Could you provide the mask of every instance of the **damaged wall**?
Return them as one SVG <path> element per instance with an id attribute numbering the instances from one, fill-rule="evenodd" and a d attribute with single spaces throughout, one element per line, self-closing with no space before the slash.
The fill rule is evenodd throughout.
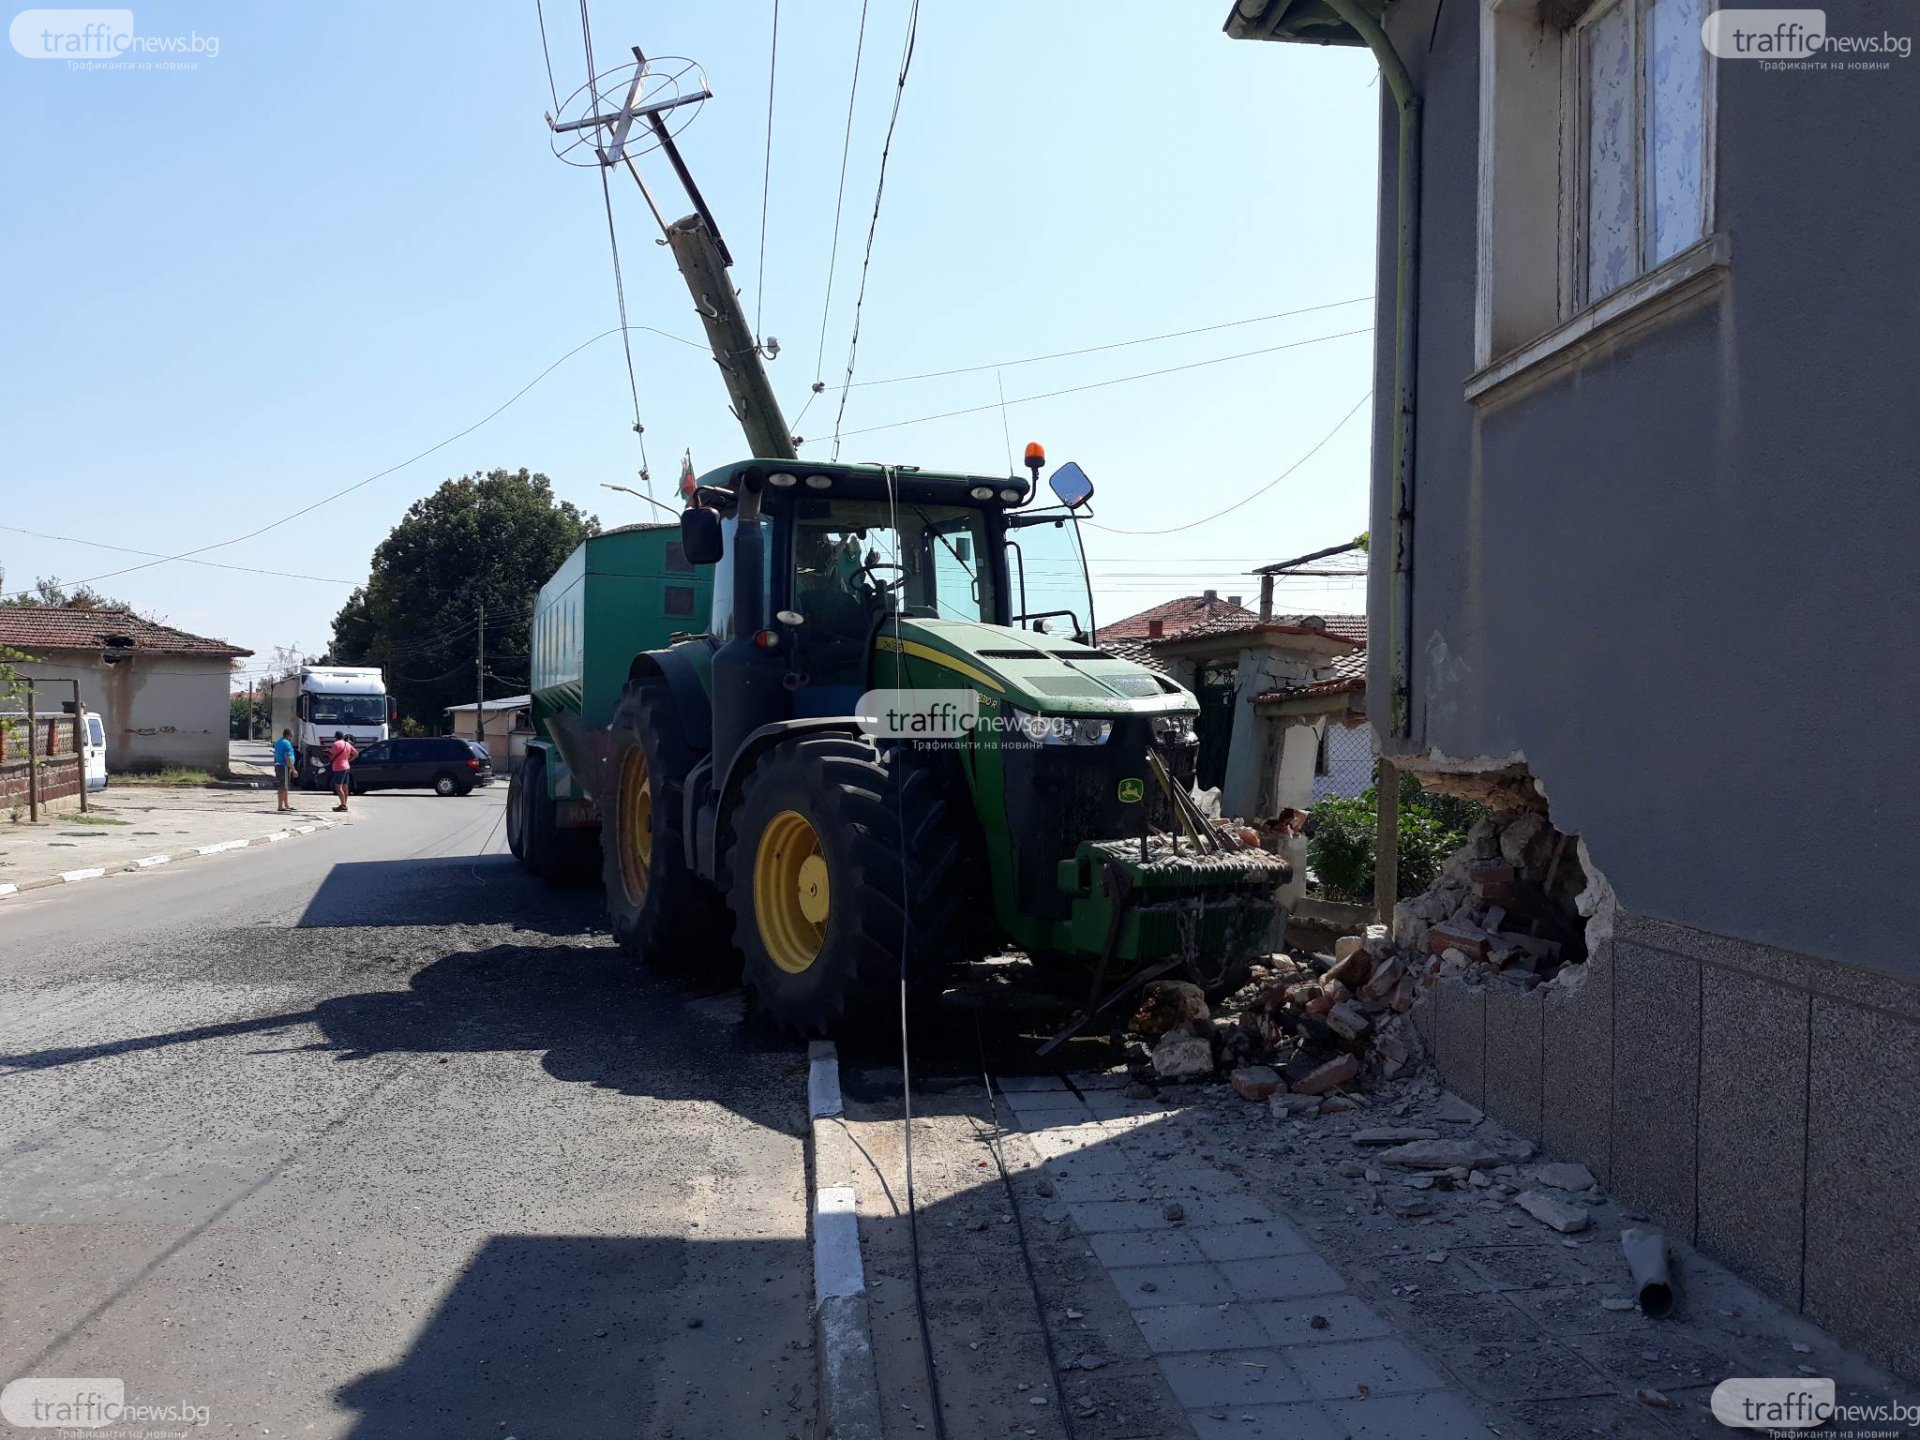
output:
<path id="1" fill-rule="evenodd" d="M 1684 306 L 1566 353 L 1566 364 L 1470 401 L 1462 383 L 1475 371 L 1480 6 L 1400 0 L 1385 22 L 1423 97 L 1421 272 L 1413 507 L 1412 740 L 1393 749 L 1499 765 L 1521 758 L 1618 893 L 1613 932 L 1574 987 L 1445 986 L 1423 1015 L 1451 1084 L 1608 1177 L 1615 1190 L 1908 1375 L 1920 1375 L 1920 1298 L 1903 1292 L 1884 1256 L 1920 1254 L 1920 1217 L 1910 1199 L 1920 1153 L 1920 961 L 1909 894 L 1920 856 L 1910 757 L 1920 751 L 1920 672 L 1911 620 L 1920 505 L 1905 459 L 1920 447 L 1909 358 L 1913 283 L 1903 241 L 1919 197 L 1889 185 L 1886 158 L 1905 155 L 1915 79 L 1898 67 L 1815 88 L 1749 63 L 1716 65 L 1715 224 L 1730 257 Z M 1395 133 L 1388 108 L 1382 136 L 1376 395 L 1391 396 Z M 1371 613 L 1388 616 L 1390 404 L 1375 406 Z M 1849 33 L 1905 33 L 1911 14 L 1893 0 L 1859 0 L 1846 14 Z M 1373 646 L 1370 713 L 1388 715 L 1388 645 Z M 1866 162 L 1835 168 L 1836 143 Z M 1860 696 L 1875 723 L 1848 713 Z"/>
<path id="2" fill-rule="evenodd" d="M 1898 222 L 1920 202 L 1887 190 L 1883 166 L 1867 163 L 1828 174 L 1835 136 L 1866 155 L 1904 155 L 1914 79 L 1875 73 L 1816 93 L 1753 64 L 1717 66 L 1717 228 L 1732 238 L 1731 264 L 1703 301 L 1563 369 L 1526 392 L 1469 403 L 1461 385 L 1474 363 L 1479 6 L 1407 0 L 1390 8 L 1389 27 L 1425 95 L 1412 635 L 1414 750 L 1466 757 L 1524 755 L 1565 821 L 1604 853 L 1623 904 L 1637 913 L 1920 979 L 1920 950 L 1910 939 L 1906 877 L 1920 867 L 1920 824 L 1911 808 L 1883 809 L 1883 759 L 1920 751 L 1920 674 L 1908 603 L 1889 603 L 1889 582 L 1911 602 L 1920 505 L 1905 466 L 1887 462 L 1920 449 L 1920 412 L 1908 362 L 1911 302 L 1890 304 L 1889 284 L 1912 287 Z M 1904 33 L 1911 14 L 1892 0 L 1862 0 L 1847 11 L 1850 31 Z M 1384 487 L 1391 406 L 1376 406 L 1373 534 L 1390 534 Z M 1393 296 L 1393 195 L 1382 186 L 1379 296 Z M 1375 393 L 1391 395 L 1390 310 L 1383 313 Z M 1372 714 L 1385 717 L 1387 645 L 1372 654 Z M 1845 714 L 1852 696 L 1872 696 L 1873 726 Z M 1388 597 L 1376 564 L 1369 604 L 1385 617 Z M 1386 126 L 1383 177 L 1391 182 L 1393 126 Z"/>

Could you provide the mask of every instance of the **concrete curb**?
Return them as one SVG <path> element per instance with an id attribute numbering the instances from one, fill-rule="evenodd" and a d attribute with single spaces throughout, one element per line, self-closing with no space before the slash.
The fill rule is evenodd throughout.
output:
<path id="1" fill-rule="evenodd" d="M 815 1286 L 814 1335 L 818 1393 L 816 1440 L 881 1440 L 880 1403 L 859 1239 L 852 1166 L 854 1151 L 841 1119 L 843 1112 L 836 1049 L 831 1042 L 815 1042 L 809 1046 L 809 1155 L 812 1171 L 812 1232 Z"/>
<path id="2" fill-rule="evenodd" d="M 337 828 L 340 823 L 316 816 L 313 821 L 258 835 L 201 846 L 195 846 L 169 853 L 158 853 L 113 866 L 85 867 L 16 883 L 0 883 L 0 899 L 15 895 L 118 874 L 130 873 L 200 857 L 280 842 L 301 835 Z"/>

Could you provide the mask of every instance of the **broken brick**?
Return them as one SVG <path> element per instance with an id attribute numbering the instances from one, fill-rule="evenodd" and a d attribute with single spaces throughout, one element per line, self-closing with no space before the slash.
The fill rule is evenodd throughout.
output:
<path id="1" fill-rule="evenodd" d="M 1458 950 L 1470 960 L 1487 960 L 1492 938 L 1479 926 L 1455 920 L 1450 920 L 1431 927 L 1428 944 L 1431 953 L 1444 954 L 1448 949 Z"/>
<path id="2" fill-rule="evenodd" d="M 1359 1072 L 1359 1062 L 1354 1056 L 1342 1054 L 1318 1066 L 1291 1086 L 1293 1092 L 1304 1095 L 1321 1094 L 1356 1078 Z"/>
<path id="3" fill-rule="evenodd" d="M 1256 1102 L 1268 1100 L 1281 1086 L 1280 1074 L 1268 1066 L 1252 1066 L 1235 1069 L 1229 1078 L 1233 1089 L 1244 1099 Z"/>
<path id="4" fill-rule="evenodd" d="M 1514 897 L 1514 872 L 1512 867 L 1504 862 L 1472 865 L 1468 871 L 1469 884 L 1475 897 L 1483 903 L 1503 905 L 1511 904 Z"/>
<path id="5" fill-rule="evenodd" d="M 1371 1029 L 1371 1023 L 1365 1013 L 1348 999 L 1332 1007 L 1326 1015 L 1327 1024 L 1338 1034 L 1347 1040 L 1358 1040 Z"/>

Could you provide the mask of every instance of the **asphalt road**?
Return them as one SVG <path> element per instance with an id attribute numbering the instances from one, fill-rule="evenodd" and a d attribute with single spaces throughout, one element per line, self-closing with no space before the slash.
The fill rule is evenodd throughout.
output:
<path id="1" fill-rule="evenodd" d="M 129 1403 L 205 1407 L 204 1435 L 515 1437 L 806 1435 L 813 1411 L 804 1149 L 804 1053 L 742 1027 L 733 1001 L 638 973 L 604 936 L 597 892 L 554 892 L 523 876 L 503 850 L 501 784 L 462 800 L 386 793 L 357 800 L 351 826 L 274 846 L 7 900 L 0 923 L 0 1375 L 123 1378 Z"/>

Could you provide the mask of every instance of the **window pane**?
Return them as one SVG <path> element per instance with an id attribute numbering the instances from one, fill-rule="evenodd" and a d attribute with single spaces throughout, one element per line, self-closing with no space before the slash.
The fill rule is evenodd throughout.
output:
<path id="1" fill-rule="evenodd" d="M 1645 85 L 1647 107 L 1645 171 L 1648 266 L 1657 265 L 1700 239 L 1702 226 L 1702 140 L 1705 51 L 1700 39 L 1704 0 L 1656 0 L 1649 6 Z"/>
<path id="2" fill-rule="evenodd" d="M 1635 276 L 1639 249 L 1636 236 L 1634 163 L 1636 140 L 1631 12 L 1628 0 L 1591 25 L 1584 39 L 1587 128 L 1587 299 L 1596 301 Z"/>

